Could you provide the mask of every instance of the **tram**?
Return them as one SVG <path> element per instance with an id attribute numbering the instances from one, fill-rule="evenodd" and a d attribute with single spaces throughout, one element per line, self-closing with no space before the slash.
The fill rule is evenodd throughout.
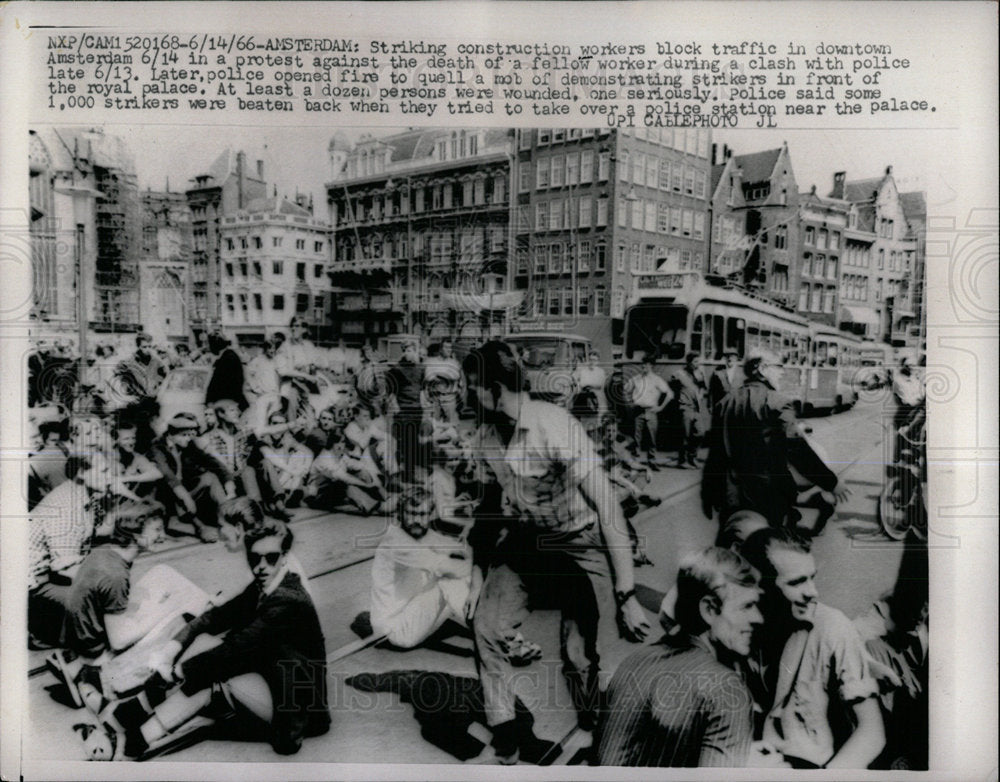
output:
<path id="1" fill-rule="evenodd" d="M 797 412 L 843 409 L 853 404 L 857 397 L 851 385 L 852 368 L 860 362 L 860 340 L 831 327 L 813 324 L 792 309 L 720 277 L 695 271 L 638 273 L 625 320 L 622 383 L 638 371 L 642 357 L 653 355 L 657 373 L 668 380 L 683 366 L 688 352 L 699 354 L 706 379 L 723 364 L 725 353 L 734 352 L 741 361 L 758 350 L 768 349 L 781 356 L 784 368 L 780 391 L 794 402 Z"/>

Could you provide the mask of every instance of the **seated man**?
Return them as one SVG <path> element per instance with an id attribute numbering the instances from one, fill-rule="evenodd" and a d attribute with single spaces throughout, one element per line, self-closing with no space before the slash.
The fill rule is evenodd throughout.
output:
<path id="1" fill-rule="evenodd" d="M 383 498 L 379 485 L 370 475 L 364 462 L 347 454 L 345 440 L 340 434 L 333 434 L 330 439 L 330 448 L 320 452 L 312 462 L 304 490 L 304 502 L 311 508 L 330 510 L 343 505 L 350 505 L 366 516 L 374 513 L 380 508 Z"/>
<path id="2" fill-rule="evenodd" d="M 709 548 L 684 560 L 677 578 L 676 626 L 660 641 L 629 655 L 618 668 L 609 683 L 599 731 L 598 755 L 601 766 L 738 767 L 749 765 L 753 728 L 751 695 L 735 666 L 750 653 L 753 630 L 763 620 L 756 604 L 760 595 L 754 570 L 738 555 L 725 549 Z"/>
<path id="3" fill-rule="evenodd" d="M 216 529 L 219 504 L 235 495 L 235 486 L 232 475 L 220 461 L 204 451 L 193 441 L 198 428 L 197 418 L 189 413 L 179 413 L 171 419 L 164 434 L 154 442 L 151 452 L 152 460 L 165 478 L 156 498 L 165 506 L 168 520 L 175 516 L 183 523 L 190 522 L 201 541 L 211 542 L 219 539 Z"/>
<path id="4" fill-rule="evenodd" d="M 29 471 L 28 478 L 28 510 L 30 511 L 52 490 L 67 480 L 66 466 L 69 453 L 66 444 L 68 437 L 68 428 L 66 420 L 43 421 L 39 426 L 40 448 L 28 456 Z"/>
<path id="5" fill-rule="evenodd" d="M 385 635 L 389 642 L 399 647 L 410 648 L 422 642 L 449 619 L 463 623 L 472 572 L 472 555 L 461 525 L 442 521 L 433 492 L 416 485 L 406 492 L 398 508 L 398 524 L 389 525 L 376 550 L 372 567 L 371 612 L 371 627 L 376 634 Z"/>
<path id="6" fill-rule="evenodd" d="M 113 531 L 108 541 L 95 548 L 84 558 L 66 595 L 62 640 L 66 650 L 56 652 L 46 661 L 50 668 L 65 684 L 76 706 L 82 706 L 78 677 L 87 668 L 100 664 L 106 652 L 123 650 L 145 636 L 159 620 L 154 612 L 129 609 L 131 565 L 140 553 L 150 549 L 162 536 L 164 525 L 162 505 L 126 501 L 112 512 Z"/>
<path id="7" fill-rule="evenodd" d="M 163 478 L 162 472 L 147 458 L 136 450 L 138 433 L 136 424 L 131 421 L 122 421 L 115 429 L 115 447 L 112 454 L 112 466 L 115 473 L 131 491 L 142 497 L 147 497 L 155 491 L 155 483 Z"/>
<path id="8" fill-rule="evenodd" d="M 219 400 L 210 406 L 215 416 L 215 426 L 201 435 L 199 442 L 208 453 L 222 463 L 233 477 L 240 494 L 257 500 L 261 498 L 256 476 L 255 463 L 255 437 L 248 426 L 246 414 L 242 413 L 237 402 L 230 400 Z"/>
<path id="9" fill-rule="evenodd" d="M 67 462 L 67 480 L 48 494 L 31 512 L 28 523 L 29 555 L 28 585 L 29 599 L 28 615 L 30 640 L 38 647 L 60 645 L 65 606 L 71 582 L 84 558 L 90 550 L 92 540 L 99 527 L 107 525 L 102 516 L 105 506 L 115 493 L 135 499 L 119 482 L 112 479 L 107 460 L 96 453 L 89 457 L 73 456 Z"/>
<path id="10" fill-rule="evenodd" d="M 886 740 L 877 698 L 878 689 L 863 642 L 855 628 L 843 613 L 819 602 L 815 584 L 816 568 L 808 540 L 787 529 L 766 529 L 753 533 L 742 546 L 741 553 L 761 573 L 764 595 L 763 606 L 767 632 L 762 635 L 749 665 L 753 674 L 748 682 L 766 711 L 762 738 L 784 756 L 785 760 L 795 768 L 866 768 L 880 754 Z"/>
<path id="11" fill-rule="evenodd" d="M 306 477 L 313 462 L 313 455 L 309 448 L 297 441 L 288 430 L 273 432 L 262 437 L 257 443 L 258 479 L 261 496 L 271 515 L 288 520 L 287 507 L 296 507 L 303 497 Z M 268 427 L 280 427 L 288 423 L 284 413 L 274 411 L 268 418 Z"/>
<path id="12" fill-rule="evenodd" d="M 299 577 L 289 571 L 287 559 L 293 539 L 292 531 L 281 522 L 272 522 L 246 536 L 244 542 L 253 581 L 240 595 L 194 619 L 162 648 L 154 665 L 161 685 L 180 685 L 162 699 L 162 687 L 150 686 L 140 695 L 103 712 L 100 726 L 82 726 L 86 748 L 91 759 L 106 760 L 141 757 L 150 749 L 189 729 L 196 717 L 219 705 L 244 717 L 247 732 L 260 728 L 276 753 L 286 755 L 298 752 L 304 738 L 326 734 L 331 722 L 327 699 L 325 643 L 316 610 Z M 191 656 L 181 656 L 202 635 L 223 635 L 221 644 Z"/>
<path id="13" fill-rule="evenodd" d="M 369 472 L 382 483 L 393 471 L 391 460 L 394 446 L 390 445 L 388 432 L 383 416 L 375 417 L 371 408 L 366 405 L 357 405 L 352 412 L 352 419 L 344 429 L 344 435 L 354 456 L 370 464 Z"/>

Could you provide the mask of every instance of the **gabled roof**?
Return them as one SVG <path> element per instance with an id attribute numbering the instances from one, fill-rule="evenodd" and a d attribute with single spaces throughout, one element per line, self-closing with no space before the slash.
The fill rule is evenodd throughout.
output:
<path id="1" fill-rule="evenodd" d="M 876 177 L 865 179 L 845 182 L 844 187 L 844 199 L 851 202 L 859 202 L 873 200 L 883 181 L 884 177 Z"/>
<path id="2" fill-rule="evenodd" d="M 719 164 L 711 166 L 711 186 L 710 191 L 714 196 L 726 166 L 725 162 L 724 164 Z"/>
<path id="3" fill-rule="evenodd" d="M 782 151 L 782 147 L 760 152 L 737 156 L 733 157 L 735 164 L 742 169 L 742 180 L 744 184 L 752 184 L 760 182 L 769 181 Z"/>
<path id="4" fill-rule="evenodd" d="M 258 213 L 263 212 L 284 214 L 296 216 L 308 217 L 312 216 L 309 211 L 285 197 L 269 197 L 252 199 L 248 202 L 244 211 L 252 213 Z"/>

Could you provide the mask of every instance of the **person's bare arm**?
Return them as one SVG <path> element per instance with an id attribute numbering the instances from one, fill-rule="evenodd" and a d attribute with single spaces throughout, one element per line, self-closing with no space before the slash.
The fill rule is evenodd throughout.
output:
<path id="1" fill-rule="evenodd" d="M 836 754 L 826 764 L 826 768 L 862 769 L 867 768 L 882 750 L 885 744 L 885 733 L 880 709 L 876 698 L 867 698 L 853 705 L 853 712 L 857 725 L 850 737 Z"/>

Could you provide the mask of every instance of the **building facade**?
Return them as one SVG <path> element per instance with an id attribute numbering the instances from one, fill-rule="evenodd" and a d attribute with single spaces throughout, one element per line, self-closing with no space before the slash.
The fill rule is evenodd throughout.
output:
<path id="1" fill-rule="evenodd" d="M 590 338 L 609 358 L 620 339 L 622 320 L 632 292 L 635 273 L 660 269 L 703 269 L 707 250 L 711 136 L 708 131 L 689 129 L 543 129 L 517 130 L 513 180 L 517 186 L 514 230 L 515 248 L 511 287 L 526 293 L 512 326 L 525 330 L 546 329 L 577 333 Z"/>
<path id="2" fill-rule="evenodd" d="M 189 313 L 191 331 L 196 339 L 221 325 L 220 275 L 219 258 L 220 247 L 219 228 L 222 215 L 231 214 L 246 207 L 250 200 L 267 197 L 263 161 L 257 160 L 255 172 L 248 171 L 245 153 L 226 150 L 213 162 L 208 171 L 193 177 L 194 187 L 185 192 L 191 216 L 193 251 L 191 261 L 191 307 Z"/>
<path id="3" fill-rule="evenodd" d="M 509 240 L 511 132 L 503 129 L 420 129 L 380 138 L 364 136 L 352 147 L 335 137 L 329 148 L 334 177 L 327 186 L 335 258 L 330 271 L 334 288 L 333 333 L 351 344 L 369 342 L 384 334 L 403 332 L 420 334 L 432 339 L 444 337 L 478 339 L 503 331 L 514 300 L 504 287 L 508 269 Z"/>
<path id="4" fill-rule="evenodd" d="M 848 181 L 844 172 L 836 172 L 831 197 L 850 203 L 841 284 L 841 326 L 866 337 L 899 346 L 915 344 L 919 340 L 921 317 L 915 308 L 913 280 L 922 269 L 919 257 L 920 235 L 924 230 L 918 218 L 912 226 L 904 210 L 903 201 L 893 179 L 891 165 L 882 177 Z"/>
<path id="5" fill-rule="evenodd" d="M 313 335 L 321 342 L 329 341 L 328 327 L 331 308 L 331 289 L 328 275 L 330 262 L 330 226 L 314 218 L 312 204 L 301 196 L 296 202 L 275 198 L 249 200 L 245 209 L 223 215 L 219 223 L 221 324 L 226 334 L 234 336 L 239 345 L 259 344 L 276 331 L 287 333 L 292 316 L 304 317 L 313 327 Z"/>
<path id="6" fill-rule="evenodd" d="M 848 252 L 846 233 L 851 212 L 851 204 L 841 199 L 825 198 L 818 195 L 814 186 L 810 192 L 799 194 L 800 213 L 798 261 L 792 275 L 792 289 L 798 312 L 811 320 L 836 327 L 841 319 L 840 291 L 843 283 L 842 260 Z"/>
<path id="7" fill-rule="evenodd" d="M 168 189 L 164 191 L 147 190 L 141 194 L 142 222 L 140 269 L 140 314 L 144 330 L 158 343 L 185 342 L 190 338 L 190 320 L 191 294 L 190 271 L 193 242 L 190 210 L 184 193 L 172 192 Z"/>

